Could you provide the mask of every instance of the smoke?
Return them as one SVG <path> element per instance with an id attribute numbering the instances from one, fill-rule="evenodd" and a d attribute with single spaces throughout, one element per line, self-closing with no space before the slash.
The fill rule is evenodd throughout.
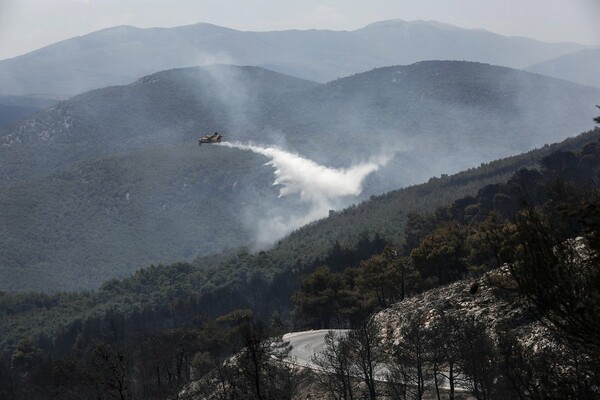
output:
<path id="1" fill-rule="evenodd" d="M 301 204 L 308 206 L 301 212 L 292 213 L 288 210 L 282 215 L 270 215 L 253 223 L 257 230 L 256 245 L 261 247 L 271 243 L 289 233 L 295 229 L 310 222 L 327 216 L 330 210 L 338 208 L 348 204 L 349 197 L 356 197 L 362 193 L 364 180 L 367 176 L 383 167 L 390 160 L 392 156 L 380 156 L 347 168 L 330 168 L 296 154 L 288 152 L 276 147 L 264 147 L 236 142 L 222 142 L 221 146 L 254 152 L 270 159 L 266 164 L 275 168 L 273 186 L 279 186 L 279 197 L 297 195 Z"/>

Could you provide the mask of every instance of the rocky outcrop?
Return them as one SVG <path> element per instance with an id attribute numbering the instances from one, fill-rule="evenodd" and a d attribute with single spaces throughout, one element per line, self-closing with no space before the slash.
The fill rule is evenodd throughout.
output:
<path id="1" fill-rule="evenodd" d="M 538 321 L 524 298 L 516 293 L 508 268 L 505 266 L 496 270 L 489 272 L 478 278 L 465 279 L 443 287 L 433 289 L 406 299 L 379 313 L 375 317 L 380 326 L 382 338 L 391 345 L 400 343 L 402 327 L 406 324 L 409 317 L 418 313 L 422 319 L 421 323 L 426 327 L 443 317 L 455 317 L 459 320 L 473 319 L 485 325 L 490 336 L 495 338 L 499 328 L 512 330 L 523 344 L 529 343 L 537 345 L 547 341 L 548 330 Z"/>

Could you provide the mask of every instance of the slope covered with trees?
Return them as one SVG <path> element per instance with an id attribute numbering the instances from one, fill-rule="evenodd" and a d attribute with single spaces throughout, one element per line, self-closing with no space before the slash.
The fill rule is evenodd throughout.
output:
<path id="1" fill-rule="evenodd" d="M 150 264 L 169 263 L 173 260 L 195 258 L 197 254 L 216 253 L 226 248 L 253 242 L 250 229 L 238 229 L 247 210 L 267 207 L 265 199 L 277 199 L 276 188 L 271 187 L 272 173 L 260 160 L 245 153 L 235 154 L 231 149 L 218 149 L 218 154 L 200 151 L 194 146 L 185 145 L 132 152 L 127 157 L 117 156 L 77 165 L 53 175 L 14 185 L 0 191 L 0 205 L 3 215 L 3 223 L 0 228 L 0 240 L 3 244 L 0 254 L 0 272 L 3 277 L 2 289 L 15 291 L 34 290 L 40 291 L 95 288 L 108 277 L 122 277 L 139 268 Z M 214 169 L 215 157 L 228 157 L 227 169 Z"/>
<path id="2" fill-rule="evenodd" d="M 260 330 L 243 331 L 255 326 L 250 313 L 269 322 L 271 333 L 287 329 L 292 305 L 297 326 L 353 326 L 359 329 L 350 337 L 358 362 L 375 363 L 360 357 L 360 350 L 377 343 L 364 317 L 398 300 L 406 299 L 399 309 L 415 304 L 431 309 L 422 299 L 443 298 L 449 290 L 455 297 L 434 307 L 440 318 L 452 318 L 451 311 L 473 306 L 474 320 L 456 320 L 456 342 L 467 346 L 453 348 L 430 345 L 440 338 L 432 312 L 422 316 L 401 312 L 404 325 L 391 324 L 390 338 L 397 338 L 394 328 L 399 330 L 401 348 L 389 356 L 397 357 L 398 391 L 430 387 L 437 374 L 448 374 L 447 363 L 451 360 L 470 391 L 483 399 L 500 392 L 531 397 L 533 388 L 539 396 L 582 396 L 593 393 L 596 344 L 597 298 L 594 293 L 597 276 L 596 254 L 598 175 L 600 168 L 600 148 L 597 137 L 585 144 L 570 140 L 560 151 L 546 154 L 538 169 L 521 169 L 505 182 L 485 186 L 474 195 L 459 199 L 430 213 L 410 215 L 404 241 L 392 243 L 364 236 L 352 246 L 333 246 L 329 252 L 311 261 L 286 261 L 275 251 L 252 254 L 240 251 L 211 268 L 182 264 L 142 269 L 129 279 L 107 281 L 99 291 L 75 294 L 3 294 L 0 299 L 4 354 L 0 365 L 3 394 L 17 398 L 44 398 L 51 389 L 58 397 L 68 385 L 81 397 L 92 391 L 101 397 L 127 393 L 136 397 L 162 396 L 167 391 L 174 393 L 190 381 L 189 366 L 201 377 L 208 373 L 229 373 L 218 368 L 225 355 L 241 346 L 256 346 L 256 357 L 269 356 Z M 544 267 L 568 265 L 571 272 L 578 273 L 567 238 L 582 237 L 588 242 L 592 258 L 586 257 L 581 282 L 589 282 L 573 293 L 572 281 L 563 281 L 558 287 L 572 306 L 586 301 L 582 310 L 565 315 L 576 318 L 578 329 L 570 329 L 559 302 L 556 308 L 547 308 L 538 286 L 527 286 L 526 272 L 540 274 L 526 264 L 531 260 Z M 531 353 L 521 340 L 527 339 L 517 330 L 501 331 L 507 327 L 486 322 L 493 305 L 515 308 L 509 314 L 526 325 L 538 318 L 552 328 L 548 333 L 538 333 L 561 346 Z M 498 278 L 451 286 L 441 291 L 426 291 L 465 276 L 496 268 L 503 261 L 510 261 L 517 269 L 509 269 L 512 279 Z M 549 363 L 565 366 L 567 373 L 554 369 L 556 380 L 546 380 L 536 372 Z M 367 375 L 359 389 L 376 396 L 383 388 Z M 490 284 L 501 296 L 520 296 L 518 302 L 489 298 Z M 533 228 L 534 236 L 552 235 L 552 241 L 523 241 Z M 412 376 L 413 362 L 421 363 L 423 376 Z M 403 372 L 418 384 L 403 388 Z M 75 381 L 65 372 L 76 366 L 79 375 Z M 492 341 L 486 332 L 493 327 L 500 338 Z M 269 362 L 247 365 L 270 371 Z M 526 217 L 533 206 L 542 219 Z M 240 376 L 226 385 L 247 382 Z M 434 319 L 426 328 L 421 322 L 425 317 Z M 244 337 L 255 338 L 243 345 L 237 339 Z M 553 263 L 539 263 L 541 253 Z M 530 304 L 531 314 L 517 304 Z M 563 243 L 565 252 L 552 252 Z M 431 347 L 448 353 L 430 353 Z M 103 391 L 87 382 L 98 382 Z M 438 263 L 440 257 L 454 262 Z M 515 241 L 533 246 L 515 246 Z"/>
<path id="3" fill-rule="evenodd" d="M 227 140 L 256 141 L 264 145 L 277 144 L 330 167 L 348 167 L 358 162 L 387 156 L 391 161 L 365 181 L 362 197 L 342 199 L 343 205 L 439 175 L 453 172 L 563 138 L 563 132 L 577 132 L 594 113 L 593 101 L 600 96 L 597 90 L 514 70 L 481 64 L 460 62 L 424 62 L 409 66 L 382 68 L 322 85 L 251 67 L 216 66 L 165 71 L 144 78 L 131 85 L 96 90 L 67 100 L 14 126 L 0 137 L 0 197 L 5 211 L 0 237 L 3 250 L 0 266 L 7 276 L 0 287 L 5 290 L 53 290 L 95 287 L 107 278 L 125 275 L 148 263 L 168 263 L 243 245 L 254 247 L 257 222 L 278 210 L 282 215 L 300 213 L 305 206 L 292 196 L 279 199 L 263 157 L 216 146 L 195 146 L 199 133 L 221 131 Z M 225 235 L 225 227 L 237 233 Z M 329 239 L 320 251 L 333 244 Z M 382 235 L 394 236 L 384 229 Z M 348 235 L 356 239 L 357 231 Z"/>
<path id="4" fill-rule="evenodd" d="M 478 167 L 452 175 L 444 175 L 432 178 L 426 183 L 407 187 L 378 196 L 373 196 L 367 201 L 332 214 L 327 218 L 316 223 L 303 227 L 277 243 L 271 251 L 286 253 L 292 252 L 301 254 L 309 259 L 319 256 L 337 241 L 343 245 L 355 243 L 365 230 L 372 234 L 377 233 L 385 240 L 392 243 L 403 242 L 405 233 L 404 229 L 408 215 L 412 213 L 428 213 L 443 205 L 466 196 L 473 196 L 484 186 L 506 181 L 518 170 L 524 168 L 536 168 L 542 158 L 556 151 L 571 151 L 580 149 L 586 144 L 600 136 L 599 128 L 593 130 L 570 139 L 523 154 L 483 164 Z"/>

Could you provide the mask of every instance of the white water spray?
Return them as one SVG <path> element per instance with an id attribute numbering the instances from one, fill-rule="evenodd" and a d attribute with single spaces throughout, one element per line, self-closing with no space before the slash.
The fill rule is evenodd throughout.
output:
<path id="1" fill-rule="evenodd" d="M 222 146 L 253 152 L 264 156 L 270 159 L 265 165 L 270 165 L 275 169 L 274 173 L 275 177 L 273 185 L 280 186 L 279 197 L 297 194 L 301 202 L 309 205 L 309 212 L 302 215 L 271 216 L 268 220 L 260 221 L 257 225 L 257 246 L 263 246 L 269 244 L 305 224 L 328 215 L 329 210 L 334 209 L 344 204 L 343 199 L 349 196 L 357 196 L 362 193 L 364 179 L 370 174 L 378 170 L 388 162 L 390 158 L 383 156 L 346 168 L 339 169 L 326 167 L 299 155 L 288 152 L 276 147 L 265 147 L 235 142 L 222 142 Z"/>

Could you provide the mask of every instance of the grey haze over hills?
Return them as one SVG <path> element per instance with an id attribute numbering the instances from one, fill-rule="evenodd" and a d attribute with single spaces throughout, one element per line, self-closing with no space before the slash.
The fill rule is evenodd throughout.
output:
<path id="1" fill-rule="evenodd" d="M 132 84 L 96 90 L 74 97 L 16 125 L 0 137 L 0 149 L 5 159 L 21 163 L 15 170 L 24 177 L 48 174 L 73 162 L 145 148 L 194 142 L 200 134 L 217 130 L 226 134 L 227 139 L 279 145 L 331 165 L 342 166 L 350 161 L 389 149 L 409 153 L 430 151 L 448 154 L 448 150 L 475 152 L 491 160 L 562 139 L 566 133 L 585 131 L 595 114 L 600 90 L 509 68 L 478 63 L 451 61 L 427 61 L 411 65 L 380 68 L 322 84 L 295 78 L 261 68 L 220 65 L 169 70 L 147 76 Z M 45 156 L 20 159 L 18 153 L 22 149 L 42 150 Z M 469 167 L 477 157 L 459 158 L 463 163 L 446 166 L 454 171 Z M 444 172 L 443 168 L 423 172 L 416 181 Z M 5 173 L 2 179 L 21 179 L 18 174 Z"/>
<path id="2" fill-rule="evenodd" d="M 591 49 L 586 49 L 564 55 L 554 59 L 538 63 L 526 69 L 529 71 L 538 73 L 557 78 L 563 79 L 582 84 L 600 87 L 600 48 L 595 48 Z"/>
<path id="3" fill-rule="evenodd" d="M 519 37 L 507 37 L 482 30 L 464 29 L 436 22 L 391 20 L 372 24 L 354 31 L 298 30 L 263 32 L 245 32 L 203 23 L 172 28 L 158 28 L 142 29 L 129 26 L 114 27 L 63 41 L 15 58 L 0 61 L 0 95 L 33 95 L 54 98 L 65 98 L 91 89 L 130 83 L 143 76 L 166 69 L 219 63 L 260 66 L 283 73 L 319 82 L 324 82 L 377 67 L 408 64 L 426 60 L 467 60 L 521 68 L 586 48 L 581 45 L 570 43 L 547 43 Z"/>
<path id="4" fill-rule="evenodd" d="M 0 271 L 4 278 L 0 290 L 54 290 L 92 288 L 111 277 L 123 276 L 152 263 L 167 263 L 242 245 L 252 245 L 263 220 L 304 213 L 306 208 L 296 197 L 278 198 L 279 190 L 273 186 L 273 168 L 263 165 L 269 160 L 262 156 L 220 146 L 196 146 L 199 134 L 219 130 L 229 140 L 279 146 L 330 167 L 347 167 L 383 154 L 393 157 L 384 168 L 367 178 L 362 196 L 342 199 L 338 207 L 413 183 L 557 141 L 590 128 L 600 90 L 523 71 L 472 62 L 432 61 L 410 65 L 380 68 L 322 84 L 299 79 L 261 68 L 220 65 L 169 70 L 149 75 L 129 85 L 94 90 L 63 101 L 23 121 L 0 134 L 0 204 L 4 213 L 0 230 Z"/>
<path id="5" fill-rule="evenodd" d="M 49 107 L 57 102 L 57 101 L 51 99 L 21 96 L 0 96 L 0 128 L 7 127 L 37 112 Z"/>

